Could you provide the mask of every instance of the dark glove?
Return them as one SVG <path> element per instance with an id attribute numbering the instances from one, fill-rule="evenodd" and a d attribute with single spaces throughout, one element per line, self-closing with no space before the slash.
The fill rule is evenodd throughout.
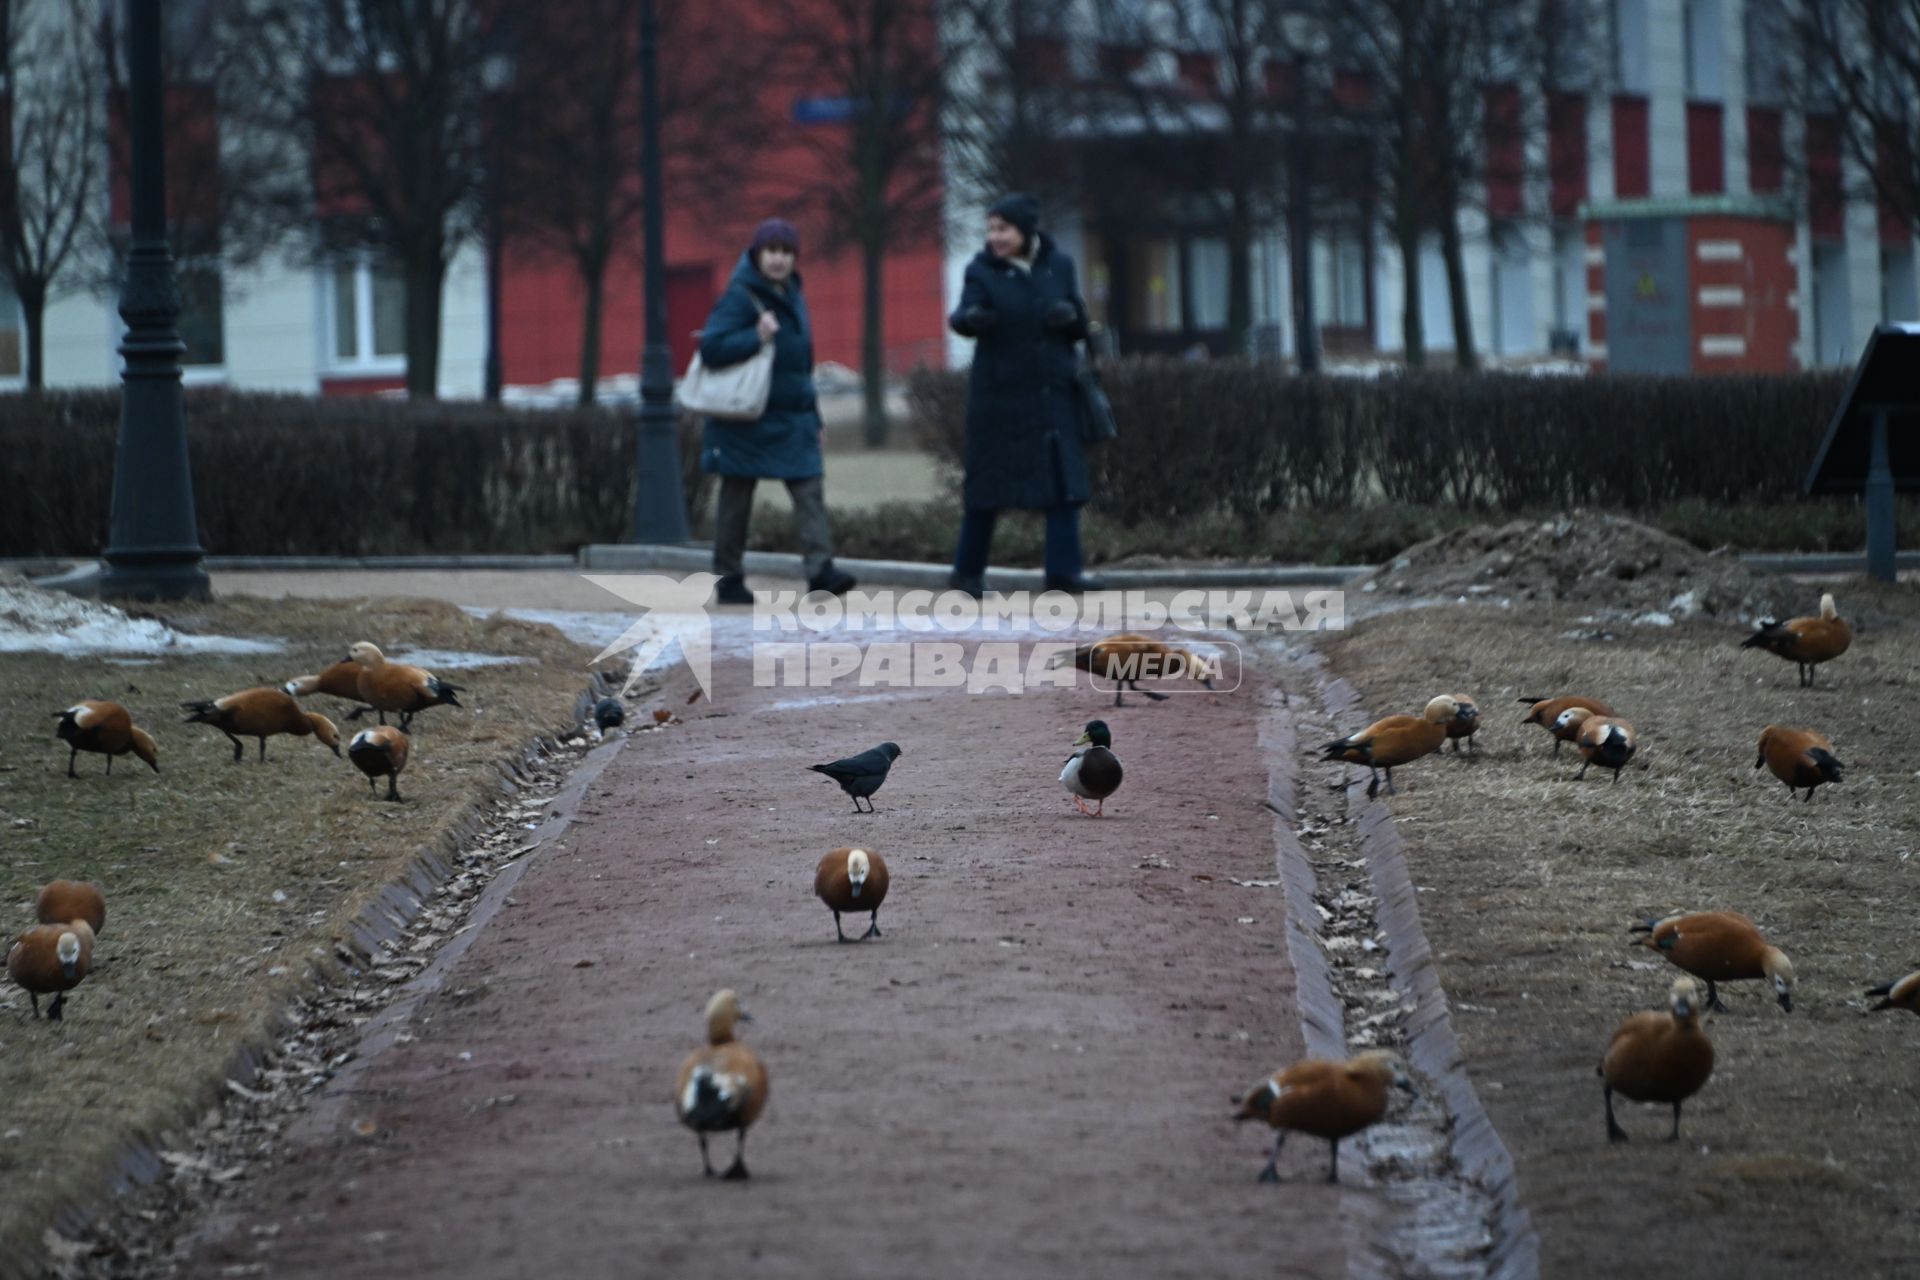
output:
<path id="1" fill-rule="evenodd" d="M 969 335 L 977 335 L 991 330 L 997 322 L 997 315 L 992 308 L 976 305 L 963 309 L 957 317 L 964 332 Z"/>
<path id="2" fill-rule="evenodd" d="M 1079 320 L 1078 308 L 1069 300 L 1061 299 L 1055 301 L 1048 306 L 1044 315 L 1044 322 L 1049 329 L 1061 330 L 1072 328 Z"/>

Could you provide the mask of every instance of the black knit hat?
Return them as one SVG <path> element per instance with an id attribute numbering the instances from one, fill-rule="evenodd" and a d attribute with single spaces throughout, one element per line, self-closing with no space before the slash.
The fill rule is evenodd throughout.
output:
<path id="1" fill-rule="evenodd" d="M 1029 243 L 1033 240 L 1039 224 L 1041 207 L 1037 197 L 1023 193 L 1012 193 L 1004 196 L 993 204 L 988 211 L 990 216 L 996 216 L 1020 230 Z"/>
<path id="2" fill-rule="evenodd" d="M 799 236 L 792 224 L 780 218 L 769 218 L 761 223 L 756 229 L 749 246 L 749 253 L 756 253 L 772 244 L 789 248 L 797 255 L 799 251 Z"/>

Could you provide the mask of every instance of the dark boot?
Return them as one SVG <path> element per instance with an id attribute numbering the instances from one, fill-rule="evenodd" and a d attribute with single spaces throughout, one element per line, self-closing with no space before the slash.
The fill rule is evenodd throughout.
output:
<path id="1" fill-rule="evenodd" d="M 745 586 L 743 575 L 729 575 L 721 578 L 714 588 L 715 603 L 721 605 L 752 605 L 754 601 L 753 593 Z"/>
<path id="2" fill-rule="evenodd" d="M 850 574 L 837 568 L 830 561 L 808 580 L 808 592 L 826 592 L 833 595 L 843 595 L 856 585 L 856 579 Z"/>

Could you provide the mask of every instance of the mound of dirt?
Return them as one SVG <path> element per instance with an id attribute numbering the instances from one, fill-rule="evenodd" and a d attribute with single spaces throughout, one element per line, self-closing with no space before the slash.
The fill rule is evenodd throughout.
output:
<path id="1" fill-rule="evenodd" d="M 1414 545 L 1348 589 L 1422 598 L 1556 603 L 1597 615 L 1622 616 L 1657 626 L 1696 617 L 1746 623 L 1777 614 L 1781 583 L 1746 567 L 1730 552 L 1705 553 L 1680 539 L 1626 518 L 1577 511 L 1550 521 L 1517 520 L 1500 526 L 1482 525 L 1456 530 Z"/>

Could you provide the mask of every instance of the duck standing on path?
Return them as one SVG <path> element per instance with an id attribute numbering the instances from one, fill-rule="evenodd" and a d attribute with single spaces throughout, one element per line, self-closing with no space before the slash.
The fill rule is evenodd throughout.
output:
<path id="1" fill-rule="evenodd" d="M 1277 1160 L 1289 1132 L 1303 1132 L 1331 1142 L 1328 1183 L 1338 1183 L 1338 1142 L 1376 1123 L 1387 1113 L 1389 1085 L 1414 1094 L 1413 1084 L 1400 1058 L 1389 1050 L 1371 1050 L 1343 1062 L 1309 1059 L 1295 1064 L 1265 1080 L 1243 1097 L 1231 1100 L 1240 1105 L 1235 1120 L 1264 1120 L 1278 1132 L 1272 1156 L 1258 1178 L 1262 1182 L 1279 1182 Z"/>
<path id="2" fill-rule="evenodd" d="M 1700 1026 L 1699 987 L 1692 978 L 1682 977 L 1671 986 L 1669 1012 L 1640 1012 L 1629 1017 L 1616 1029 L 1597 1072 L 1602 1077 L 1608 1141 L 1616 1143 L 1627 1141 L 1627 1135 L 1615 1121 L 1611 1098 L 1616 1091 L 1633 1101 L 1671 1103 L 1674 1123 L 1668 1141 L 1678 1141 L 1682 1103 L 1700 1090 L 1712 1074 L 1715 1049 Z"/>
<path id="3" fill-rule="evenodd" d="M 877 924 L 877 910 L 884 901 L 890 884 L 890 878 L 886 862 L 877 852 L 861 848 L 847 847 L 833 850 L 822 858 L 816 869 L 815 893 L 832 911 L 839 942 L 846 943 L 881 937 Z M 840 917 L 843 912 L 854 913 L 863 910 L 870 911 L 870 927 L 859 939 L 848 939 L 841 930 Z"/>
<path id="4" fill-rule="evenodd" d="M 1058 779 L 1069 792 L 1077 809 L 1083 814 L 1096 818 L 1103 816 L 1104 799 L 1113 795 L 1121 785 L 1124 776 L 1121 764 L 1111 748 L 1112 742 L 1109 728 L 1103 720 L 1089 721 L 1075 744 L 1078 749 L 1067 759 Z M 1095 801 L 1096 808 L 1088 810 L 1085 800 Z"/>
<path id="5" fill-rule="evenodd" d="M 737 1133 L 736 1159 L 722 1177 L 744 1181 L 750 1176 L 744 1163 L 744 1141 L 747 1130 L 763 1111 L 768 1094 L 767 1070 L 756 1054 L 734 1038 L 736 1023 L 752 1020 L 731 989 L 723 989 L 715 993 L 706 1007 L 708 1045 L 687 1056 L 677 1074 L 673 1101 L 678 1119 L 698 1135 L 706 1177 L 716 1177 L 708 1153 L 708 1134 L 732 1130 Z"/>
<path id="6" fill-rule="evenodd" d="M 159 773 L 154 739 L 133 725 L 128 710 L 118 703 L 102 700 L 86 700 L 57 713 L 56 737 L 70 745 L 68 778 L 79 778 L 73 766 L 78 753 L 83 751 L 107 755 L 107 774 L 111 774 L 113 756 L 131 753 Z"/>
<path id="7" fill-rule="evenodd" d="M 901 753 L 901 748 L 893 742 L 884 742 L 864 752 L 828 763 L 808 766 L 809 770 L 824 774 L 839 784 L 843 791 L 854 799 L 854 812 L 873 813 L 872 797 L 886 780 L 892 763 Z M 867 798 L 867 809 L 861 809 L 859 800 Z"/>

